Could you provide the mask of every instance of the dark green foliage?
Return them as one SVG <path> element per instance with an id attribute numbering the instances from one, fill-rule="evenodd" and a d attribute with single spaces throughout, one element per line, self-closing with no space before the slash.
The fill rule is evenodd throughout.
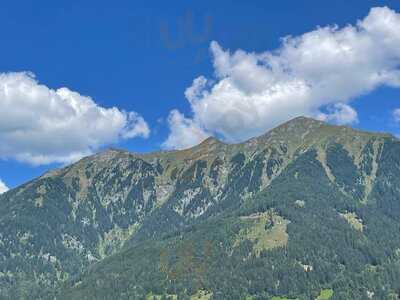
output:
<path id="1" fill-rule="evenodd" d="M 377 180 L 375 187 L 373 197 L 374 195 L 377 206 L 393 219 L 400 220 L 400 188 L 398 184 L 394 184 L 393 180 L 400 178 L 400 157 L 399 153 L 400 147 L 400 143 L 396 141 L 387 141 L 383 146 L 380 162 L 380 168 L 378 169 Z"/>
<path id="2" fill-rule="evenodd" d="M 333 143 L 328 146 L 326 151 L 327 159 L 327 164 L 335 178 L 336 182 L 348 193 L 357 199 L 361 199 L 363 196 L 364 188 L 359 180 L 361 175 L 359 171 L 354 163 L 354 160 L 349 154 L 343 147 L 343 146 L 337 143 Z M 369 169 L 372 167 L 368 165 Z"/>

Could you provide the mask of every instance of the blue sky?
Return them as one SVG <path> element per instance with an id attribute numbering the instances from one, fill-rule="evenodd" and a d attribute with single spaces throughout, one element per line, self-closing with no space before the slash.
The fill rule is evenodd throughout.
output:
<path id="1" fill-rule="evenodd" d="M 293 115 L 306 114 L 335 123 L 346 124 L 363 129 L 400 134 L 395 109 L 400 108 L 400 92 L 397 74 L 400 50 L 392 44 L 380 52 L 380 46 L 364 43 L 364 33 L 369 30 L 373 33 L 366 37 L 377 43 L 393 33 L 366 26 L 357 29 L 357 21 L 368 17 L 372 7 L 388 6 L 393 14 L 400 13 L 400 3 L 395 1 L 262 1 L 187 1 L 174 5 L 165 1 L 46 1 L 25 1 L 4 1 L 0 10 L 0 36 L 2 43 L 0 50 L 0 81 L 9 89 L 16 88 L 17 92 L 7 91 L 8 96 L 0 97 L 0 136 L 3 145 L 0 149 L 0 178 L 8 187 L 14 187 L 41 174 L 48 169 L 60 166 L 79 157 L 112 146 L 139 152 L 190 146 L 210 134 L 229 142 L 237 142 L 265 131 Z M 283 47 L 282 38 L 286 36 L 299 37 L 301 42 L 307 39 L 303 34 L 314 32 L 318 38 L 334 35 L 357 47 L 365 47 L 368 61 L 377 61 L 374 65 L 356 64 L 347 70 L 347 64 L 334 66 L 335 72 L 349 75 L 350 86 L 321 82 L 316 74 L 324 74 L 333 66 L 319 67 L 327 62 L 317 57 L 314 65 L 291 66 L 302 47 L 297 40 L 289 40 L 289 46 Z M 292 84 L 292 72 L 295 77 L 315 85 L 325 87 L 313 91 L 311 96 L 298 97 L 299 104 L 284 105 L 278 100 L 268 101 L 265 88 L 271 81 L 285 87 L 289 80 L 291 92 L 299 86 Z M 291 73 L 287 74 L 259 68 L 267 60 L 288 63 Z M 368 71 L 380 73 L 387 71 L 389 77 L 362 87 Z M 78 117 L 71 111 L 72 103 L 90 107 L 90 112 Z M 343 28 L 350 23 L 357 31 L 354 37 L 344 38 Z M 372 15 L 368 24 L 390 17 L 390 13 L 378 12 Z M 225 83 L 234 87 L 220 93 L 212 91 Z M 339 27 L 328 32 L 316 32 L 317 28 L 335 25 Z M 229 96 L 243 93 L 247 96 L 232 103 Z M 224 106 L 239 109 L 235 114 L 218 109 Z M 265 53 L 276 54 L 275 59 L 265 58 Z M 259 114 L 255 119 L 250 116 L 254 108 Z M 16 139 L 15 133 L 18 128 L 18 136 L 26 137 L 23 141 Z M 191 87 L 194 94 L 185 96 L 185 92 Z M 252 83 L 260 78 L 264 79 L 257 85 Z M 284 48 L 278 55 L 272 51 Z M 202 80 L 192 84 L 200 75 Z M 314 47 L 319 51 L 318 39 Z M 94 130 L 87 128 L 96 123 Z M 235 56 L 237 49 L 244 50 Z M 247 115 L 239 115 L 243 109 Z"/>

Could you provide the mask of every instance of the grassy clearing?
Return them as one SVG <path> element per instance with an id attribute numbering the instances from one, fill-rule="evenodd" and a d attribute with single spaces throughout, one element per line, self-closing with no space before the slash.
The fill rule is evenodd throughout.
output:
<path id="1" fill-rule="evenodd" d="M 321 290 L 320 294 L 317 298 L 316 300 L 330 300 L 333 296 L 333 290 L 331 289 L 323 289 L 325 290 Z"/>
<path id="2" fill-rule="evenodd" d="M 290 222 L 273 212 L 264 212 L 266 213 L 255 214 L 240 218 L 249 223 L 250 226 L 240 231 L 235 244 L 237 247 L 243 240 L 249 240 L 254 243 L 253 248 L 254 253 L 259 256 L 262 251 L 286 246 L 288 241 L 287 226 Z"/>
<path id="3" fill-rule="evenodd" d="M 354 213 L 346 213 L 340 215 L 345 218 L 348 223 L 355 229 L 359 231 L 363 231 L 363 224 L 361 219 Z"/>
<path id="4" fill-rule="evenodd" d="M 150 293 L 146 296 L 146 300 L 161 300 L 163 296 L 164 295 L 159 295 L 151 293 Z M 167 294 L 169 295 L 165 295 L 171 298 L 171 296 L 173 300 L 177 300 L 178 299 L 177 295 Z"/>

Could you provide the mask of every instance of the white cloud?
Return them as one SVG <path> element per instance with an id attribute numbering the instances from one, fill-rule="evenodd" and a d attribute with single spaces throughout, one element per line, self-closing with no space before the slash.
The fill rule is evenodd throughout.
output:
<path id="1" fill-rule="evenodd" d="M 9 189 L 1 179 L 0 180 L 0 194 L 7 192 Z"/>
<path id="2" fill-rule="evenodd" d="M 209 135 L 197 126 L 197 125 L 193 120 L 185 118 L 178 110 L 172 110 L 168 118 L 168 122 L 170 129 L 175 133 L 169 136 L 167 140 L 163 143 L 163 147 L 167 149 L 173 149 L 175 148 L 184 149 L 196 144 L 201 141 L 207 138 Z"/>
<path id="3" fill-rule="evenodd" d="M 358 114 L 353 108 L 346 104 L 341 103 L 337 103 L 332 106 L 327 108 L 328 113 L 321 113 L 316 117 L 319 119 L 325 121 L 331 122 L 336 124 L 341 125 L 356 123 L 358 122 Z"/>
<path id="4" fill-rule="evenodd" d="M 299 115 L 323 118 L 329 121 L 341 124 L 357 122 L 357 112 L 350 106 L 350 102 L 382 85 L 400 88 L 400 14 L 386 7 L 372 8 L 367 16 L 353 25 L 343 27 L 333 26 L 321 27 L 297 37 L 285 37 L 280 48 L 262 53 L 247 52 L 240 50 L 233 52 L 224 49 L 216 42 L 212 42 L 210 48 L 213 58 L 214 78 L 208 79 L 202 76 L 194 80 L 192 86 L 187 89 L 185 94 L 191 106 L 193 118 L 189 119 L 182 116 L 181 120 L 192 126 L 179 125 L 176 121 L 172 126 L 168 142 L 169 147 L 179 148 L 200 141 L 182 131 L 194 129 L 218 136 L 229 142 L 236 142 L 261 134 L 282 122 Z M 329 114 L 322 114 L 325 109 Z M 186 137 L 190 138 L 186 141 L 182 141 Z"/>
<path id="5" fill-rule="evenodd" d="M 31 73 L 22 72 L 18 73 L 0 73 L 0 158 L 6 159 L 10 158 L 33 164 L 46 164 L 54 162 L 66 163 L 73 161 L 91 153 L 103 145 L 138 136 L 147 137 L 150 131 L 144 119 L 135 112 L 127 112 L 114 108 L 105 108 L 98 105 L 90 97 L 84 96 L 65 87 L 55 90 L 40 84 Z"/>
<path id="6" fill-rule="evenodd" d="M 400 108 L 397 108 L 393 110 L 393 117 L 395 122 L 399 123 L 400 121 Z"/>

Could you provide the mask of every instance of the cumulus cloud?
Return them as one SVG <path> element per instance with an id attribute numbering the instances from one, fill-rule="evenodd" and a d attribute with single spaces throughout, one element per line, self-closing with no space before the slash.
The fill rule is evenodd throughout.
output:
<path id="1" fill-rule="evenodd" d="M 321 120 L 331 122 L 340 125 L 344 125 L 348 124 L 357 123 L 358 121 L 358 114 L 353 108 L 346 104 L 341 103 L 337 103 L 332 106 L 327 108 L 328 113 L 321 113 L 316 117 Z"/>
<path id="2" fill-rule="evenodd" d="M 73 161 L 91 153 L 103 145 L 116 142 L 121 139 L 127 139 L 137 137 L 147 137 L 150 132 L 148 125 L 142 117 L 134 112 L 127 112 L 114 108 L 105 108 L 98 105 L 91 97 L 84 96 L 65 87 L 55 90 L 40 84 L 32 73 L 21 72 L 17 73 L 0 73 L 0 158 L 5 159 L 11 158 L 37 165 L 56 162 L 65 163 Z"/>
<path id="3" fill-rule="evenodd" d="M 207 138 L 209 135 L 200 128 L 197 125 L 193 120 L 186 118 L 177 110 L 172 110 L 168 118 L 168 123 L 171 130 L 175 133 L 169 136 L 167 140 L 163 143 L 163 147 L 167 149 L 175 149 L 178 145 L 179 149 L 187 148 Z"/>
<path id="4" fill-rule="evenodd" d="M 386 7 L 372 8 L 367 16 L 355 24 L 339 28 L 337 25 L 322 27 L 295 37 L 290 36 L 283 38 L 281 46 L 276 50 L 257 53 L 240 50 L 233 52 L 224 49 L 215 41 L 211 43 L 210 48 L 213 60 L 214 76 L 209 79 L 203 76 L 197 77 L 186 91 L 185 95 L 190 104 L 193 117 L 189 119 L 183 116 L 172 124 L 170 135 L 166 144 L 170 148 L 180 148 L 199 142 L 202 136 L 192 137 L 189 132 L 194 128 L 198 131 L 218 136 L 228 142 L 237 142 L 261 134 L 282 122 L 299 115 L 311 116 L 340 124 L 347 124 L 358 122 L 357 113 L 349 104 L 357 98 L 383 85 L 400 88 L 400 14 Z"/>
<path id="5" fill-rule="evenodd" d="M 394 109 L 392 114 L 393 116 L 394 121 L 398 123 L 400 122 L 400 108 L 395 108 L 397 109 Z"/>
<path id="6" fill-rule="evenodd" d="M 4 182 L 0 179 L 0 194 L 7 192 L 9 189 Z"/>

